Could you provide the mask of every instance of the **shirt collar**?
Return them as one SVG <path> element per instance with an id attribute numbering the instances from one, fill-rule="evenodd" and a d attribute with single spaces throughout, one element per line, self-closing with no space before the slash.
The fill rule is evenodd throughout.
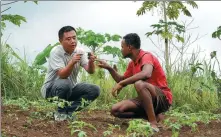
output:
<path id="1" fill-rule="evenodd" d="M 137 57 L 136 61 L 134 63 L 136 66 L 138 64 L 140 59 L 142 58 L 145 53 L 145 50 L 144 52 L 141 48 L 139 51 L 139 55 Z"/>

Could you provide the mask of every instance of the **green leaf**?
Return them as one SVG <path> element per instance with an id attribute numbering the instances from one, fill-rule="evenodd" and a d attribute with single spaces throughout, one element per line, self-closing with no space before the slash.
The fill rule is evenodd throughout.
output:
<path id="1" fill-rule="evenodd" d="M 112 36 L 111 39 L 113 41 L 119 41 L 121 38 L 121 36 L 116 34 Z"/>
<path id="2" fill-rule="evenodd" d="M 120 40 L 121 38 L 121 36 L 116 34 L 115 35 L 111 35 L 107 33 L 103 34 L 105 35 L 98 33 L 96 33 L 91 30 L 85 30 L 81 28 L 77 28 L 77 36 L 80 43 L 86 46 L 93 52 L 96 54 L 96 53 L 100 53 L 102 50 L 104 46 L 107 42 L 112 42 L 110 41 L 116 42 Z"/>
<path id="3" fill-rule="evenodd" d="M 16 59 L 17 59 L 23 63 L 24 65 L 25 63 L 25 61 L 13 50 L 9 44 L 6 44 L 6 48 L 9 49 L 9 50 L 14 57 L 16 57 Z"/>
<path id="4" fill-rule="evenodd" d="M 182 10 L 182 11 L 184 14 L 185 15 L 191 17 L 192 17 L 191 12 L 190 14 L 189 10 L 185 9 L 187 8 L 185 6 Z"/>
<path id="5" fill-rule="evenodd" d="M 163 32 L 161 35 L 162 37 L 166 39 L 167 38 L 171 40 L 173 36 L 174 35 L 170 32 Z"/>
<path id="6" fill-rule="evenodd" d="M 18 15 L 5 14 L 3 15 L 2 16 L 2 20 L 0 21 L 8 21 L 14 24 L 15 25 L 19 26 L 19 28 L 23 20 L 24 23 L 25 21 L 26 23 L 26 21 L 25 17 Z"/>
<path id="7" fill-rule="evenodd" d="M 155 31 L 151 32 L 147 32 L 145 35 L 148 37 L 152 35 Z"/>
<path id="8" fill-rule="evenodd" d="M 105 34 L 106 39 L 108 42 L 112 39 L 111 38 L 110 34 L 106 33 Z"/>
<path id="9" fill-rule="evenodd" d="M 61 44 L 59 42 L 57 43 L 52 46 L 51 45 L 50 43 L 42 52 L 41 52 L 36 56 L 34 61 L 34 65 L 42 65 L 47 62 L 46 58 L 49 57 L 51 50 L 56 46 Z"/>
<path id="10" fill-rule="evenodd" d="M 197 3 L 191 0 L 187 0 L 186 2 L 188 2 L 186 3 L 190 5 L 194 8 L 198 8 L 198 5 L 196 4 Z"/>
<path id="11" fill-rule="evenodd" d="M 121 57 L 122 55 L 121 54 L 121 50 L 118 48 L 117 47 L 105 46 L 103 49 L 103 53 L 109 55 L 113 55 L 113 57 L 117 57 L 115 56 Z"/>
<path id="12" fill-rule="evenodd" d="M 138 9 L 137 14 L 138 16 L 142 15 L 146 13 L 146 11 L 149 11 L 157 7 L 157 6 L 159 2 L 157 1 L 144 1 L 141 8 Z"/>
<path id="13" fill-rule="evenodd" d="M 78 137 L 86 137 L 87 136 L 86 133 L 87 132 L 81 131 L 78 133 Z"/>
<path id="14" fill-rule="evenodd" d="M 30 2 L 35 2 L 33 3 L 38 4 L 38 1 L 32 1 Z M 24 3 L 29 2 L 29 1 L 24 1 Z"/>
<path id="15" fill-rule="evenodd" d="M 211 60 L 212 59 L 215 57 L 216 57 L 216 52 L 218 51 L 214 51 L 210 53 Z"/>
<path id="16" fill-rule="evenodd" d="M 162 30 L 158 30 L 154 32 L 156 33 L 154 34 L 158 35 L 163 33 L 163 31 Z"/>
<path id="17" fill-rule="evenodd" d="M 179 43 L 180 40 L 183 44 L 184 42 L 184 38 L 179 36 L 180 35 L 177 35 L 175 36 Z"/>
<path id="18" fill-rule="evenodd" d="M 212 38 L 219 38 L 221 41 L 221 26 L 220 26 L 216 29 L 218 30 L 212 33 Z"/>
<path id="19" fill-rule="evenodd" d="M 169 7 L 166 9 L 166 13 L 168 17 L 168 18 L 174 20 L 178 18 L 180 14 L 179 11 L 179 9 L 173 7 Z"/>
<path id="20" fill-rule="evenodd" d="M 6 26 L 5 22 L 1 21 L 1 29 L 4 30 Z"/>
<path id="21" fill-rule="evenodd" d="M 182 2 L 177 0 L 178 1 L 170 1 L 167 7 L 167 10 L 166 8 L 168 18 L 173 20 L 178 19 L 179 16 L 181 12 L 185 15 L 189 17 L 191 17 L 191 13 L 190 12 Z M 198 5 L 194 2 L 187 2 L 187 4 L 193 4 L 192 6 L 196 7 Z"/>

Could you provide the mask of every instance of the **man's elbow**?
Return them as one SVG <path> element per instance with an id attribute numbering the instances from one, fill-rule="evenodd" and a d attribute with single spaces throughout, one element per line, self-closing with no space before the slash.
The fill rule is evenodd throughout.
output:
<path id="1" fill-rule="evenodd" d="M 67 76 L 62 75 L 58 75 L 60 79 L 67 79 Z"/>
<path id="2" fill-rule="evenodd" d="M 95 70 L 91 70 L 93 71 L 88 71 L 89 74 L 94 74 L 95 72 Z"/>
<path id="3" fill-rule="evenodd" d="M 121 76 L 115 81 L 118 83 L 123 80 L 126 79 L 122 76 Z"/>
<path id="4" fill-rule="evenodd" d="M 148 73 L 146 77 L 147 78 L 149 78 L 153 75 L 150 73 Z"/>
<path id="5" fill-rule="evenodd" d="M 143 73 L 143 79 L 147 79 L 151 77 L 153 75 L 150 73 Z"/>

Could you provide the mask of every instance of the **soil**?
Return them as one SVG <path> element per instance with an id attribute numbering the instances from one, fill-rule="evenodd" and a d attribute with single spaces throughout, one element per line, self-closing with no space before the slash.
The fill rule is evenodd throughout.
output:
<path id="1" fill-rule="evenodd" d="M 1 113 L 2 118 L 1 121 L 1 129 L 4 136 L 11 137 L 67 137 L 71 137 L 71 129 L 69 127 L 72 121 L 64 121 L 58 122 L 53 120 L 53 117 L 46 117 L 46 113 L 39 112 L 34 108 L 27 110 L 22 110 L 16 106 L 3 106 Z M 108 136 L 111 137 L 126 136 L 127 134 L 126 130 L 129 124 L 128 123 L 129 119 L 121 119 L 112 117 L 108 111 L 100 110 L 95 110 L 91 111 L 83 111 L 78 114 L 78 120 L 84 121 L 84 122 L 92 124 L 97 130 L 97 131 L 89 127 L 85 127 L 81 130 L 87 133 L 87 137 L 103 137 L 103 132 L 108 130 L 110 124 L 116 125 L 120 125 L 120 129 L 116 128 L 114 129 L 112 134 Z M 212 121 L 208 124 L 196 123 L 198 124 L 196 132 L 192 132 L 190 127 L 186 126 L 182 127 L 182 128 L 179 132 L 179 136 L 182 137 L 221 137 L 221 121 Z M 160 132 L 154 134 L 153 137 L 171 137 L 172 133 L 171 129 L 167 128 L 165 125 L 161 124 Z M 76 133 L 72 135 L 72 137 L 78 135 Z"/>

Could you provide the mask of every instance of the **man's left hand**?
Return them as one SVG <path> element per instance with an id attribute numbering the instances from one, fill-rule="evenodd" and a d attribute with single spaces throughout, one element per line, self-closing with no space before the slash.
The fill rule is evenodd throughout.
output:
<path id="1" fill-rule="evenodd" d="M 89 55 L 88 56 L 89 62 L 94 62 L 97 57 L 91 52 L 87 54 Z"/>
<path id="2" fill-rule="evenodd" d="M 122 89 L 124 87 L 119 83 L 115 84 L 117 85 L 112 89 L 112 94 L 114 97 L 118 97 L 117 96 Z"/>

